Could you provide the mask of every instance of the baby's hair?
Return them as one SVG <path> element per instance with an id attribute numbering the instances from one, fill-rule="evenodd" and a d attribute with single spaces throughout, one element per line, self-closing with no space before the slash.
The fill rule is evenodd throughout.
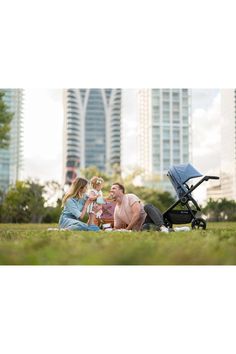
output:
<path id="1" fill-rule="evenodd" d="M 96 186 L 101 184 L 105 182 L 104 181 L 103 178 L 95 176 L 91 178 L 90 183 L 93 188 L 97 187 Z"/>

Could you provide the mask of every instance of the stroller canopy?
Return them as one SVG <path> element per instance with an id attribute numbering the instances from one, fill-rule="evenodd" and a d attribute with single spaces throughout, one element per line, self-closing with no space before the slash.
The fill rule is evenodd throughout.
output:
<path id="1" fill-rule="evenodd" d="M 180 199 L 182 195 L 188 191 L 187 187 L 184 185 L 189 179 L 194 178 L 200 177 L 203 175 L 197 171 L 191 164 L 181 164 L 179 165 L 175 165 L 170 168 L 167 174 L 169 177 Z"/>

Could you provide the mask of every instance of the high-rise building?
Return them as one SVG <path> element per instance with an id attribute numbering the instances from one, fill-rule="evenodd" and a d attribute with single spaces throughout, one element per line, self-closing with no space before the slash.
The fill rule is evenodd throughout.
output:
<path id="1" fill-rule="evenodd" d="M 8 107 L 10 112 L 14 113 L 13 118 L 11 122 L 10 137 L 10 142 L 9 147 L 4 149 L 0 149 L 0 189 L 5 190 L 10 186 L 8 185 L 14 184 L 20 177 L 21 172 L 23 155 L 22 150 L 22 117 L 23 95 L 23 89 L 1 89 L 4 94 L 3 99 Z"/>
<path id="2" fill-rule="evenodd" d="M 230 199 L 236 199 L 236 90 L 232 89 L 222 89 L 221 92 L 221 176 L 220 180 L 221 186 L 221 196 Z"/>
<path id="3" fill-rule="evenodd" d="M 79 170 L 91 166 L 95 166 L 100 170 L 110 173 L 114 164 L 120 165 L 120 146 L 121 124 L 121 89 L 66 89 L 64 92 L 64 150 L 63 173 L 63 181 L 68 184 L 79 174 Z"/>
<path id="4" fill-rule="evenodd" d="M 188 89 L 141 89 L 138 94 L 139 110 L 139 134 L 140 142 L 139 146 L 140 166 L 144 171 L 146 178 L 151 180 L 155 175 L 158 181 L 158 186 L 170 191 L 170 184 L 166 177 L 168 171 L 171 165 L 187 163 L 191 160 L 190 151 L 191 140 L 190 117 L 190 94 Z"/>
<path id="5" fill-rule="evenodd" d="M 207 197 L 212 199 L 225 198 L 232 200 L 236 200 L 236 89 L 222 89 L 221 92 L 221 144 L 220 167 L 220 179 L 217 186 L 216 184 L 211 186 L 207 189 Z"/>

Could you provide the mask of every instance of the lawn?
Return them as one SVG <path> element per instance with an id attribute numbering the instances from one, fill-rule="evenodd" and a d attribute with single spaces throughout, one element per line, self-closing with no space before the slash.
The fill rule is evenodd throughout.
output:
<path id="1" fill-rule="evenodd" d="M 0 264 L 3 265 L 231 265 L 236 264 L 236 223 L 208 223 L 207 230 L 192 230 L 189 232 L 182 232 L 166 234 L 155 232 L 101 232 L 97 233 L 68 231 L 47 231 L 47 227 L 56 227 L 56 225 L 38 224 L 0 224 Z"/>

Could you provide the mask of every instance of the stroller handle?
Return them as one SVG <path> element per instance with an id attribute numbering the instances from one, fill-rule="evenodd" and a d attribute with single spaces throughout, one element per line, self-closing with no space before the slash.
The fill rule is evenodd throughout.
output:
<path id="1" fill-rule="evenodd" d="M 220 178 L 217 176 L 205 176 L 205 178 L 206 180 L 210 179 L 214 179 L 217 180 Z"/>

